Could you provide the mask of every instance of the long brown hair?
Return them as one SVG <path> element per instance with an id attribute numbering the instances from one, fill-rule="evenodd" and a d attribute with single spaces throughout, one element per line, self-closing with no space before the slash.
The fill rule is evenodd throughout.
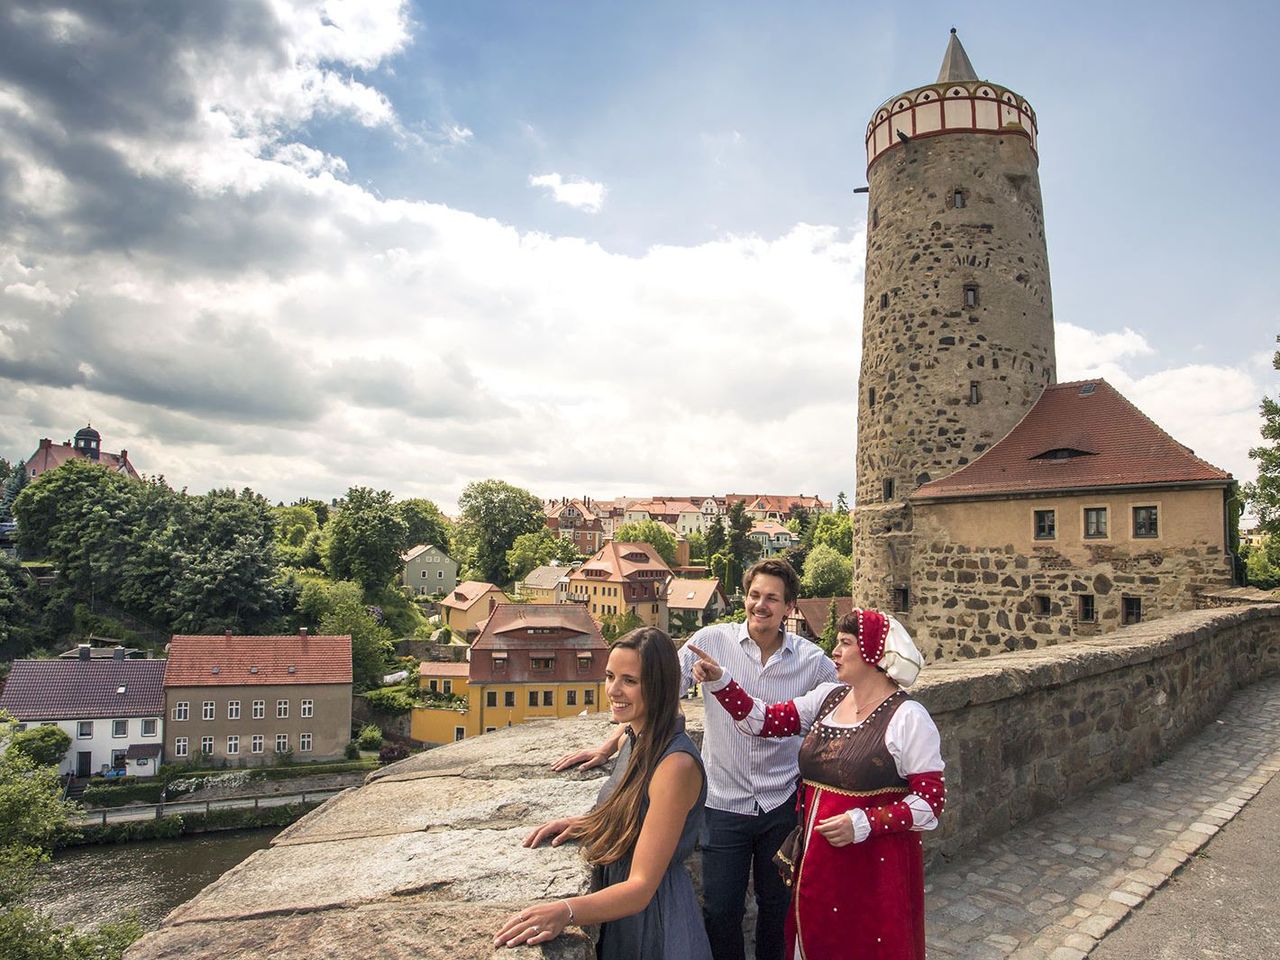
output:
<path id="1" fill-rule="evenodd" d="M 640 831 L 641 808 L 652 776 L 663 753 L 679 730 L 679 702 L 680 668 L 674 644 L 666 633 L 654 627 L 643 627 L 628 633 L 613 643 L 613 649 L 634 649 L 640 657 L 640 684 L 645 710 L 644 722 L 634 742 L 628 764 L 617 787 L 608 799 L 584 818 L 574 834 L 583 840 L 582 853 L 589 862 L 603 864 L 617 862 L 634 846 Z"/>

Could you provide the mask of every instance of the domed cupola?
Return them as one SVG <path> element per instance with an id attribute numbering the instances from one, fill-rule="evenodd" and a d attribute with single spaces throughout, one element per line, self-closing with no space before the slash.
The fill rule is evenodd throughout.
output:
<path id="1" fill-rule="evenodd" d="M 96 461 L 100 458 L 101 435 L 88 424 L 83 428 L 77 431 L 74 438 L 74 449 L 81 455 Z"/>

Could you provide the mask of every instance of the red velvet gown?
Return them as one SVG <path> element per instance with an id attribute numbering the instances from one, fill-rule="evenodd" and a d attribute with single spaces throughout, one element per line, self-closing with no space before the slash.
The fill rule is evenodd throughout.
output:
<path id="1" fill-rule="evenodd" d="M 805 841 L 793 876 L 793 894 L 785 931 L 789 960 L 925 960 L 923 848 L 920 833 L 912 831 L 912 813 L 904 798 L 913 793 L 925 799 L 936 814 L 941 812 L 945 796 L 940 770 L 904 778 L 884 741 L 895 712 L 911 698 L 899 690 L 859 725 L 835 728 L 821 723 L 848 693 L 849 687 L 839 686 L 823 700 L 799 753 L 799 767 L 802 784 L 797 810 Z M 864 841 L 834 848 L 814 827 L 817 822 L 862 807 L 872 828 Z M 763 736 L 799 734 L 799 716 L 792 702 L 768 706 Z M 733 683 L 715 695 L 738 720 L 747 714 L 742 689 Z"/>

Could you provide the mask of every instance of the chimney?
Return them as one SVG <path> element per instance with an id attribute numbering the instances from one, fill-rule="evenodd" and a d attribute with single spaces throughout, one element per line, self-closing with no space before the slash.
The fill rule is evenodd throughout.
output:
<path id="1" fill-rule="evenodd" d="M 52 440 L 49 438 L 40 438 L 39 445 L 40 449 L 44 449 L 52 447 Z"/>
<path id="2" fill-rule="evenodd" d="M 229 628 L 225 630 L 225 637 L 228 641 L 232 638 L 232 632 Z"/>
<path id="3" fill-rule="evenodd" d="M 119 456 L 121 461 L 127 460 L 127 456 L 128 452 L 127 449 L 122 449 Z"/>
<path id="4" fill-rule="evenodd" d="M 123 661 L 125 658 L 125 649 L 121 646 L 116 646 L 112 651 L 112 658 L 116 661 Z"/>
<path id="5" fill-rule="evenodd" d="M 301 627 L 299 630 L 299 635 L 300 639 L 304 641 L 308 639 L 308 631 L 306 627 Z"/>
<path id="6" fill-rule="evenodd" d="M 87 661 L 91 659 L 91 648 L 89 644 L 86 643 L 82 643 L 77 646 L 78 659 L 82 661 Z"/>

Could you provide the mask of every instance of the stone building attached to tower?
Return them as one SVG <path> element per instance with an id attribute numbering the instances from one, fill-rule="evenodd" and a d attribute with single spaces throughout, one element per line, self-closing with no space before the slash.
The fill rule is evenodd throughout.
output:
<path id="1" fill-rule="evenodd" d="M 1030 489 L 1019 489 L 989 475 L 996 445 L 1007 455 L 1012 434 L 1051 462 L 1065 447 L 1055 445 L 1060 421 L 1032 415 L 1049 397 L 1057 397 L 1052 303 L 1038 167 L 1036 114 L 1025 98 L 1007 87 L 979 79 L 953 30 L 938 80 L 885 101 L 867 126 L 868 223 L 859 400 L 853 594 L 858 604 L 893 610 L 912 628 L 928 657 L 970 656 L 1095 632 L 1125 619 L 1122 601 L 1128 596 L 1130 620 L 1192 607 L 1198 590 L 1231 583 L 1225 515 L 1231 475 L 1196 460 L 1106 384 L 1094 384 L 1101 400 L 1081 410 L 1123 412 L 1126 424 L 1147 423 L 1152 430 L 1109 434 L 1107 420 L 1090 415 L 1072 435 L 1084 461 L 1095 464 L 1103 438 L 1116 473 L 1094 475 L 1085 493 L 1065 481 L 1034 487 L 1035 498 L 1067 497 L 1064 519 L 1063 531 L 1074 529 L 1077 495 L 1088 498 L 1137 487 L 1144 505 L 1162 493 L 1150 484 L 1172 482 L 1178 511 L 1156 539 L 1121 537 L 1119 514 L 1133 506 L 1119 494 L 1106 501 L 1117 536 L 1083 549 L 1048 550 L 1028 525 Z M 1134 443 L 1153 443 L 1166 453 L 1166 472 L 1147 475 L 1123 470 Z M 1132 592 L 1093 590 L 1096 606 L 1064 596 L 1135 577 Z M 980 465 L 988 486 L 963 495 L 956 483 Z M 1184 506 L 1185 483 L 1197 484 L 1193 506 Z M 1170 466 L 1189 457 L 1203 469 L 1187 470 Z M 1039 477 L 1068 477 L 1072 471 L 1040 470 Z M 1033 623 L 1023 608 L 1042 611 Z"/>

